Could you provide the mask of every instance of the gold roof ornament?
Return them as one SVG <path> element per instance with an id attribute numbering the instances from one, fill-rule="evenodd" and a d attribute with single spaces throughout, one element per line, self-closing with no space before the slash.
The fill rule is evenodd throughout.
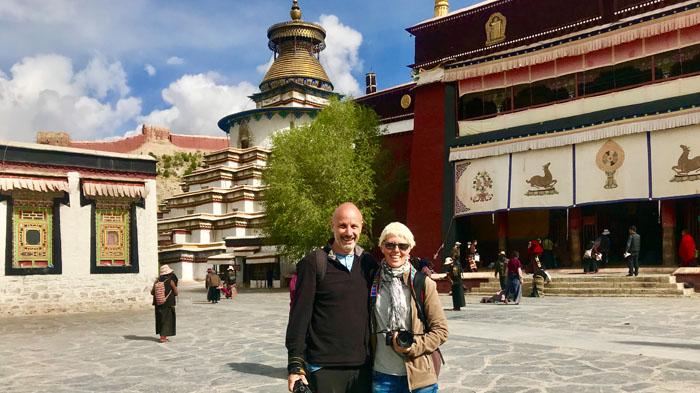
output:
<path id="1" fill-rule="evenodd" d="M 297 0 L 293 0 L 292 7 L 290 13 L 291 21 L 276 24 L 270 27 L 267 34 L 269 41 L 268 46 L 274 53 L 275 59 L 259 86 L 262 92 L 289 83 L 296 83 L 332 92 L 333 86 L 319 61 L 320 52 L 325 49 L 325 43 L 326 31 L 319 25 L 301 20 L 302 13 Z"/>
<path id="2" fill-rule="evenodd" d="M 506 37 L 506 32 L 507 18 L 502 14 L 498 12 L 492 14 L 486 23 L 485 27 L 487 39 L 485 45 L 488 46 L 494 45 L 505 41 Z"/>
<path id="3" fill-rule="evenodd" d="M 449 12 L 449 5 L 448 0 L 435 0 L 435 4 L 434 11 L 435 12 L 434 17 L 439 17 L 446 16 Z"/>
<path id="4" fill-rule="evenodd" d="M 298 5 L 298 1 L 297 0 L 293 0 L 293 4 L 290 13 L 292 20 L 301 20 L 302 13 Z"/>

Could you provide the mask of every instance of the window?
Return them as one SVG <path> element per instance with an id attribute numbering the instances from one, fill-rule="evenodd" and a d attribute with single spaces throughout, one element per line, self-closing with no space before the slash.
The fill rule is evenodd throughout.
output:
<path id="1" fill-rule="evenodd" d="M 495 115 L 529 107 L 549 104 L 600 93 L 632 87 L 678 76 L 700 73 L 700 44 L 699 44 L 617 64 L 613 66 L 608 66 L 504 88 L 469 93 L 459 97 L 458 110 L 458 120 L 476 119 L 490 115 Z"/>
<path id="2" fill-rule="evenodd" d="M 0 202 L 5 201 L 7 208 L 5 267 L 5 274 L 9 276 L 18 275 L 35 275 L 62 274 L 61 254 L 60 217 L 60 211 L 58 207 L 61 203 L 67 204 L 67 197 L 57 193 L 20 191 L 11 195 L 0 195 Z"/>
<path id="3" fill-rule="evenodd" d="M 617 64 L 614 66 L 615 88 L 621 88 L 646 83 L 652 81 L 652 73 L 651 58 L 649 57 Z"/>
<path id="4" fill-rule="evenodd" d="M 129 234 L 130 212 L 124 209 L 115 210 L 97 209 L 95 214 L 96 220 L 97 258 L 96 262 L 98 266 L 126 266 L 130 265 L 129 251 L 130 239 Z"/>
<path id="5" fill-rule="evenodd" d="M 52 221 L 52 207 L 44 206 L 24 206 L 20 205 L 13 208 L 13 241 L 14 249 L 12 261 L 13 268 L 30 269 L 53 267 L 52 242 L 53 244 Z M 46 203 L 51 203 L 51 201 L 46 201 Z"/>
<path id="6" fill-rule="evenodd" d="M 92 233 L 93 239 L 91 247 L 91 265 L 90 270 L 91 274 L 116 273 L 139 273 L 138 258 L 138 248 L 136 218 L 136 206 L 144 207 L 143 200 L 137 200 L 125 198 L 96 196 L 91 202 L 93 208 L 92 219 Z"/>

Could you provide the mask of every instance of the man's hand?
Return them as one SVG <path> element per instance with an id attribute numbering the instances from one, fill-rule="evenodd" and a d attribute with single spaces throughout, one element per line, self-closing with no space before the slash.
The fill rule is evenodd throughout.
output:
<path id="1" fill-rule="evenodd" d="M 397 341 L 397 337 L 398 333 L 394 331 L 393 336 L 393 346 L 394 350 L 402 354 L 406 354 L 409 353 L 409 349 L 398 346 Z"/>
<path id="2" fill-rule="evenodd" d="M 295 384 L 297 380 L 301 379 L 302 383 L 306 385 L 309 385 L 305 375 L 299 374 L 289 374 L 288 379 L 288 388 L 290 392 L 293 392 L 294 384 Z"/>

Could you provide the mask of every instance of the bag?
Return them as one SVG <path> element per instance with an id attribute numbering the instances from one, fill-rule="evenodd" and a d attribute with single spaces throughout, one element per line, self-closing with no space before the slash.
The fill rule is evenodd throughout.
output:
<path id="1" fill-rule="evenodd" d="M 584 258 L 589 259 L 593 258 L 592 257 L 592 249 L 591 249 L 584 251 Z"/>
<path id="2" fill-rule="evenodd" d="M 159 281 L 154 284 L 154 290 L 156 305 L 163 305 L 172 292 L 168 294 L 168 296 L 165 295 L 165 282 L 169 280 L 162 281 L 164 282 Z"/>
<path id="3" fill-rule="evenodd" d="M 425 303 L 425 280 L 427 275 L 418 271 L 414 277 L 412 295 L 417 306 L 417 314 L 424 327 L 424 333 L 428 333 L 428 328 L 427 321 L 423 312 Z M 439 378 L 439 374 L 441 366 L 445 362 L 439 347 L 431 354 L 437 378 Z M 420 294 L 420 299 L 418 299 L 416 294 Z"/>

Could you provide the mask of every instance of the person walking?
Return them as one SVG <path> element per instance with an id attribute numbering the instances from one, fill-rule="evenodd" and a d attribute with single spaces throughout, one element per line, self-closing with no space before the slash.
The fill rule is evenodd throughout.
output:
<path id="1" fill-rule="evenodd" d="M 679 249 L 679 255 L 682 261 L 681 266 L 684 267 L 697 267 L 698 265 L 696 259 L 696 245 L 694 240 L 690 234 L 689 234 L 687 229 L 682 229 L 682 236 Z"/>
<path id="2" fill-rule="evenodd" d="M 555 262 L 553 248 L 554 250 L 554 242 L 547 236 L 542 240 L 541 245 L 543 249 L 542 258 L 542 263 L 546 269 L 551 269 L 555 267 Z"/>
<path id="3" fill-rule="evenodd" d="M 268 269 L 266 272 L 266 282 L 267 288 L 272 289 L 273 287 L 274 278 L 274 274 L 272 269 Z"/>
<path id="4" fill-rule="evenodd" d="M 499 253 L 498 260 L 495 266 L 495 276 L 499 279 L 501 290 L 504 290 L 506 286 L 507 276 L 507 270 L 508 260 L 506 256 L 506 251 L 500 251 Z"/>
<path id="5" fill-rule="evenodd" d="M 450 256 L 454 262 L 461 265 L 462 269 L 466 269 L 466 265 L 461 261 L 461 254 L 460 250 L 461 246 L 461 242 L 455 242 Z M 467 254 L 468 252 L 468 247 L 467 249 Z"/>
<path id="6" fill-rule="evenodd" d="M 460 264 L 449 257 L 445 259 L 445 266 L 448 270 L 447 275 L 451 282 L 451 286 L 452 290 L 451 294 L 453 303 L 453 311 L 460 311 L 465 304 L 464 290 L 462 278 L 462 269 Z"/>
<path id="7" fill-rule="evenodd" d="M 177 277 L 168 265 L 162 265 L 160 268 L 160 274 L 154 283 L 151 292 L 153 296 L 153 304 L 155 307 L 155 326 L 156 334 L 160 336 L 160 343 L 168 342 L 168 337 L 176 335 L 176 315 L 175 311 L 176 297 L 178 295 L 177 282 Z M 162 288 L 157 291 L 157 287 Z"/>
<path id="8" fill-rule="evenodd" d="M 610 231 L 608 229 L 604 229 L 600 237 L 595 241 L 596 249 L 601 255 L 600 261 L 602 266 L 606 267 L 608 263 L 608 259 L 611 245 L 610 235 Z"/>
<path id="9" fill-rule="evenodd" d="M 540 243 L 540 238 L 532 240 L 528 244 L 528 249 L 527 251 L 530 257 L 530 261 L 526 268 L 528 273 L 533 273 L 540 269 L 541 267 L 540 261 L 540 257 L 543 253 L 543 249 Z"/>
<path id="10" fill-rule="evenodd" d="M 369 295 L 371 283 L 378 266 L 373 256 L 357 245 L 363 226 L 362 214 L 354 204 L 347 202 L 340 205 L 333 214 L 330 226 L 334 236 L 326 245 L 305 256 L 297 265 L 297 281 L 294 305 L 290 312 L 285 341 L 288 355 L 288 388 L 291 393 L 297 383 L 308 385 L 314 393 L 366 393 L 371 391 L 371 372 L 369 338 Z"/>
<path id="11" fill-rule="evenodd" d="M 629 227 L 629 235 L 626 246 L 625 252 L 625 256 L 627 259 L 629 272 L 628 272 L 627 276 L 638 276 L 639 270 L 639 257 L 641 246 L 641 239 L 640 235 L 636 231 L 636 226 L 633 225 Z"/>
<path id="12" fill-rule="evenodd" d="M 479 257 L 476 246 L 477 246 L 477 240 L 473 240 L 472 242 L 468 243 L 468 259 L 469 267 L 471 272 L 477 272 L 478 270 L 478 266 L 477 264 Z"/>
<path id="13" fill-rule="evenodd" d="M 207 290 L 207 300 L 215 305 L 220 299 L 220 288 L 222 284 L 219 276 L 209 267 L 207 270 L 207 275 L 205 279 L 205 287 Z"/>
<path id="14" fill-rule="evenodd" d="M 382 232 L 379 241 L 380 248 L 384 257 L 373 281 L 370 293 L 370 318 L 372 337 L 373 358 L 372 393 L 433 393 L 438 391 L 436 363 L 432 355 L 448 338 L 448 325 L 439 299 L 435 282 L 412 266 L 409 260 L 409 255 L 415 244 L 414 236 L 404 224 L 394 222 L 387 225 Z M 422 299 L 421 306 L 418 299 Z M 411 336 L 405 333 L 412 332 Z"/>
<path id="15" fill-rule="evenodd" d="M 235 298 L 237 294 L 237 289 L 234 287 L 236 286 L 235 271 L 233 266 L 229 266 L 227 269 L 227 272 L 225 276 L 224 283 L 226 298 L 231 299 Z"/>
<path id="16" fill-rule="evenodd" d="M 518 305 L 522 296 L 522 279 L 523 277 L 522 266 L 519 259 L 519 253 L 516 251 L 511 251 L 511 258 L 508 263 L 507 272 L 508 277 L 505 292 L 506 299 L 509 303 Z"/>

